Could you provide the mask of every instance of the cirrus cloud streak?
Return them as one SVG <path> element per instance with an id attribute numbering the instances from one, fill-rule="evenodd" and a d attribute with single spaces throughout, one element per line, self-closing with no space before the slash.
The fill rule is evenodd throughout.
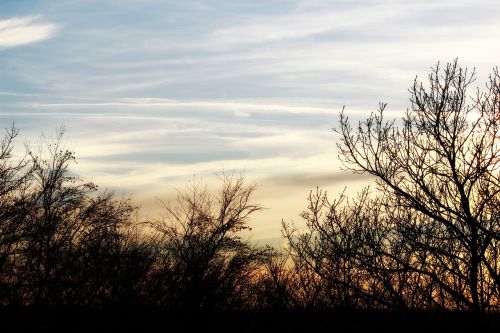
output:
<path id="1" fill-rule="evenodd" d="M 52 23 L 36 23 L 40 19 L 40 15 L 33 16 L 15 17 L 3 20 L 0 20 L 0 48 L 11 48 L 42 41 L 52 37 L 57 32 L 57 25 Z"/>

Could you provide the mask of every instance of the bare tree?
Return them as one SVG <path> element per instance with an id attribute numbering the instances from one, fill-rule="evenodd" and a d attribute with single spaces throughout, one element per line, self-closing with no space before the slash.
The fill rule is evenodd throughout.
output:
<path id="1" fill-rule="evenodd" d="M 294 269 L 298 272 L 305 297 L 315 297 L 314 307 L 343 308 L 365 308 L 402 309 L 410 307 L 404 295 L 408 293 L 408 284 L 410 277 L 404 270 L 402 262 L 408 258 L 402 255 L 401 241 L 392 219 L 388 215 L 379 198 L 371 198 L 369 189 L 365 188 L 353 201 L 342 193 L 337 199 L 330 201 L 326 192 L 318 189 L 310 194 L 308 208 L 301 215 L 306 223 L 306 230 L 301 232 L 291 223 L 283 222 L 283 233 L 288 241 Z M 399 262 L 391 259 L 388 254 L 399 257 Z M 381 256 L 382 251 L 388 255 Z"/>
<path id="2" fill-rule="evenodd" d="M 63 141 L 63 131 L 59 131 L 54 139 L 46 138 L 35 150 L 28 146 L 26 158 L 19 164 L 2 164 L 10 167 L 4 182 L 11 188 L 2 197 L 2 204 L 11 208 L 2 212 L 2 231 L 10 237 L 2 251 L 2 256 L 7 258 L 11 266 L 9 270 L 3 269 L 2 281 L 9 281 L 9 303 L 13 304 L 42 306 L 71 304 L 92 305 L 123 301 L 125 297 L 130 299 L 140 281 L 146 274 L 151 259 L 144 244 L 130 234 L 133 229 L 136 208 L 128 199 L 114 199 L 112 193 L 97 194 L 95 184 L 85 182 L 71 173 L 69 167 L 75 158 L 73 152 L 65 148 Z M 12 138 L 14 132 L 9 132 L 8 138 Z"/>
<path id="3" fill-rule="evenodd" d="M 406 113 L 400 125 L 394 121 L 385 121 L 384 114 L 385 104 L 381 104 L 379 111 L 353 128 L 344 112 L 340 115 L 340 157 L 346 167 L 354 172 L 371 174 L 376 177 L 377 186 L 388 207 L 397 208 L 394 215 L 399 233 L 412 254 L 406 262 L 382 250 L 382 254 L 396 260 L 408 270 L 417 274 L 433 289 L 430 295 L 433 301 L 451 309 L 469 309 L 474 311 L 498 309 L 500 300 L 499 287 L 499 260 L 500 222 L 499 218 L 500 166 L 499 136 L 500 116 L 500 77 L 497 69 L 490 76 L 484 91 L 478 90 L 469 98 L 470 88 L 476 72 L 461 68 L 456 60 L 442 68 L 439 64 L 433 69 L 426 84 L 419 82 L 417 77 L 410 91 L 411 107 Z"/>
<path id="4" fill-rule="evenodd" d="M 179 192 L 174 204 L 163 204 L 166 214 L 164 219 L 155 221 L 152 225 L 159 234 L 158 247 L 159 261 L 153 284 L 154 293 L 159 296 L 158 303 L 175 308 L 205 309 L 224 308 L 236 309 L 247 306 L 251 297 L 251 285 L 258 280 L 259 269 L 270 250 L 255 247 L 241 239 L 240 232 L 249 229 L 248 218 L 262 208 L 250 201 L 256 185 L 245 185 L 243 176 L 231 176 L 223 175 L 221 189 L 217 195 L 211 194 L 205 187 L 195 184 L 186 192 Z"/>
<path id="5" fill-rule="evenodd" d="M 20 295 L 16 292 L 21 281 L 15 275 L 15 266 L 21 254 L 21 242 L 25 233 L 23 221 L 28 211 L 28 189 L 32 179 L 33 173 L 26 156 L 16 160 L 13 155 L 13 141 L 18 135 L 19 131 L 13 126 L 7 130 L 6 133 L 0 144 L 0 304 L 17 304 Z"/>

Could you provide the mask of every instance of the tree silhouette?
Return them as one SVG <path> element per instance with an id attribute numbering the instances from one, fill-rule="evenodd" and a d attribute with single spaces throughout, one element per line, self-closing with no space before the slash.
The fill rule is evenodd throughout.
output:
<path id="1" fill-rule="evenodd" d="M 415 253 L 410 251 L 401 226 L 405 221 L 394 216 L 397 208 L 388 207 L 380 197 L 374 197 L 368 187 L 361 191 L 357 197 L 351 200 L 343 193 L 336 199 L 330 200 L 324 190 L 318 190 L 310 192 L 308 208 L 301 215 L 306 222 L 307 232 L 301 232 L 291 223 L 283 222 L 283 232 L 288 241 L 293 266 L 300 278 L 300 285 L 303 291 L 302 303 L 307 304 L 313 300 L 313 308 L 321 307 L 341 309 L 428 309 L 433 307 L 426 303 L 428 294 L 423 279 L 419 275 L 408 271 L 407 267 Z"/>
<path id="2" fill-rule="evenodd" d="M 252 285 L 258 280 L 259 268 L 270 253 L 269 249 L 255 247 L 241 240 L 239 232 L 249 229 L 248 222 L 249 216 L 261 209 L 258 205 L 251 203 L 251 197 L 255 189 L 255 185 L 245 185 L 243 177 L 223 175 L 221 189 L 217 195 L 211 194 L 207 189 L 195 183 L 187 192 L 178 192 L 177 199 L 174 204 L 164 203 L 165 217 L 152 223 L 153 228 L 158 232 L 158 267 L 153 280 L 153 290 L 159 303 L 177 309 L 235 309 L 248 307 L 252 300 Z"/>
<path id="3" fill-rule="evenodd" d="M 142 241 L 135 230 L 133 215 L 137 208 L 127 199 L 114 199 L 111 193 L 96 194 L 97 187 L 91 183 L 86 183 L 70 173 L 69 167 L 74 160 L 74 153 L 64 147 L 62 129 L 54 139 L 46 138 L 40 145 L 33 147 L 27 146 L 27 154 L 18 161 L 13 161 L 12 143 L 18 132 L 13 127 L 7 133 L 1 146 L 0 163 L 0 206 L 0 272 L 1 302 L 6 305 L 33 305 L 39 307 L 58 305 L 93 305 L 130 302 L 139 292 L 138 287 L 145 276 L 153 259 L 149 250 L 149 245 Z"/>
<path id="4" fill-rule="evenodd" d="M 387 206 L 397 208 L 392 214 L 397 224 L 398 236 L 403 238 L 406 249 L 411 255 L 409 259 L 404 261 L 381 249 L 382 253 L 392 260 L 396 260 L 407 270 L 419 275 L 428 282 L 429 295 L 435 303 L 451 309 L 490 310 L 499 307 L 499 259 L 500 221 L 498 217 L 500 184 L 499 179 L 500 162 L 499 141 L 500 112 L 499 103 L 500 90 L 498 69 L 491 75 L 484 91 L 477 90 L 470 99 L 467 91 L 475 76 L 476 72 L 461 68 L 456 60 L 442 69 L 439 64 L 433 69 L 426 84 L 419 82 L 417 77 L 410 91 L 411 107 L 398 127 L 395 121 L 387 122 L 383 117 L 385 104 L 381 104 L 379 111 L 353 128 L 344 112 L 340 115 L 340 158 L 348 169 L 360 173 L 366 172 L 376 177 L 377 187 Z"/>
<path id="5" fill-rule="evenodd" d="M 18 304 L 21 295 L 17 292 L 22 281 L 16 275 L 16 264 L 20 257 L 22 249 L 21 244 L 25 233 L 23 221 L 29 209 L 28 188 L 31 182 L 33 174 L 32 169 L 26 157 L 13 162 L 13 141 L 18 135 L 19 131 L 13 126 L 7 130 L 4 138 L 0 144 L 0 304 L 7 305 Z"/>

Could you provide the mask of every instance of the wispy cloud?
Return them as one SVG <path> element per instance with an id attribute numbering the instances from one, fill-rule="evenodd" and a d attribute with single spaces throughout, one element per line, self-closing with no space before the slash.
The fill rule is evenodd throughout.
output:
<path id="1" fill-rule="evenodd" d="M 27 103 L 21 104 L 25 107 L 39 109 L 39 108 L 56 110 L 59 109 L 76 109 L 92 107 L 124 107 L 137 108 L 144 107 L 149 109 L 162 108 L 177 108 L 200 109 L 216 109 L 222 111 L 234 111 L 236 117 L 249 117 L 248 113 L 240 113 L 236 114 L 236 112 L 252 111 L 257 112 L 265 112 L 280 111 L 294 113 L 331 113 L 331 108 L 323 107 L 317 107 L 308 105 L 304 106 L 298 105 L 260 102 L 248 102 L 225 100 L 226 101 L 208 100 L 182 100 L 155 98 L 122 98 L 113 100 L 78 103 Z"/>
<path id="2" fill-rule="evenodd" d="M 40 18 L 40 16 L 34 16 L 16 17 L 4 20 L 0 20 L 0 48 L 12 48 L 27 44 L 35 43 L 50 38 L 56 33 L 57 29 L 56 24 L 50 23 L 36 23 Z"/>
<path id="3" fill-rule="evenodd" d="M 302 173 L 272 176 L 265 180 L 265 184 L 283 187 L 293 187 L 301 189 L 311 189 L 315 187 L 325 187 L 334 184 L 345 184 L 362 182 L 364 186 L 369 181 L 375 179 L 371 175 L 363 174 L 356 174 L 346 171 L 337 171 L 333 172 L 317 172 L 308 174 L 306 173 Z"/>

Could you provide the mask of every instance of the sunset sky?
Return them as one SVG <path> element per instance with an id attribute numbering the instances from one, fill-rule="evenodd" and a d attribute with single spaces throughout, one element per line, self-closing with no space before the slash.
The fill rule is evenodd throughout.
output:
<path id="1" fill-rule="evenodd" d="M 397 117 L 409 106 L 407 90 L 416 75 L 425 76 L 437 61 L 446 62 L 458 57 L 461 65 L 477 69 L 479 87 L 500 59 L 500 7 L 497 1 L 348 1 L 292 0 L 260 1 L 238 0 L 215 1 L 47 0 L 1 0 L 0 5 L 0 125 L 3 129 L 13 123 L 21 129 L 20 146 L 27 140 L 36 141 L 42 133 L 50 136 L 63 125 L 66 129 L 67 146 L 76 151 L 78 164 L 74 170 L 84 178 L 124 195 L 130 195 L 143 207 L 142 213 L 151 217 L 157 214 L 156 197 L 167 200 L 174 196 L 174 191 L 195 178 L 213 184 L 221 170 L 244 172 L 248 181 L 259 183 L 255 199 L 267 208 L 254 217 L 254 238 L 265 239 L 279 236 L 281 219 L 299 221 L 309 190 L 318 186 L 338 193 L 346 186 L 355 190 L 370 182 L 368 178 L 341 171 L 335 145 L 339 138 L 331 129 L 337 126 L 338 114 L 344 105 L 349 116 L 356 122 L 375 110 L 380 101 L 388 102 L 388 115 Z"/>

